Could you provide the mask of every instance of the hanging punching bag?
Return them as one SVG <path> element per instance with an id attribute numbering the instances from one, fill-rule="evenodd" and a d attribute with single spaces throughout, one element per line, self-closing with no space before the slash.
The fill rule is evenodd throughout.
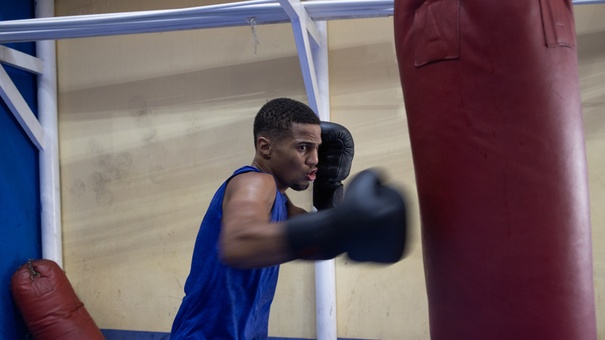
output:
<path id="1" fill-rule="evenodd" d="M 569 0 L 510 1 L 496 0 L 396 0 L 394 13 L 396 48 L 409 127 L 421 214 L 423 249 L 429 308 L 431 339 L 480 339 L 485 340 L 504 339 L 593 340 L 597 338 L 592 270 L 591 237 L 587 177 L 572 6 Z"/>
<path id="2" fill-rule="evenodd" d="M 11 290 L 14 301 L 34 339 L 39 340 L 79 340 L 83 339 L 92 340 L 100 340 L 105 338 L 77 296 L 61 268 L 53 261 L 42 259 L 40 260 L 31 260 L 17 269 L 11 280 Z"/>

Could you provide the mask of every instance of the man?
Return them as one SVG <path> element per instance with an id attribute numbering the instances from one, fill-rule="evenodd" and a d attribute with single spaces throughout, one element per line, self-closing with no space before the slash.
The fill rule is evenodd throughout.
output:
<path id="1" fill-rule="evenodd" d="M 368 171 L 352 183 L 349 190 L 356 192 L 357 199 L 344 199 L 341 207 L 310 215 L 290 202 L 285 192 L 288 188 L 305 191 L 318 175 L 319 148 L 325 135 L 330 140 L 325 144 L 332 145 L 335 139 L 340 139 L 327 151 L 332 153 L 319 172 L 324 174 L 321 182 L 328 190 L 319 191 L 325 196 L 337 196 L 343 179 L 347 177 L 352 157 L 352 140 L 345 129 L 335 124 L 324 131 L 318 118 L 308 106 L 292 99 L 278 98 L 268 102 L 257 113 L 254 123 L 255 154 L 251 165 L 238 169 L 217 191 L 203 220 L 196 241 L 190 274 L 185 285 L 185 296 L 173 324 L 171 339 L 267 339 L 269 312 L 277 282 L 279 264 L 299 258 L 308 259 L 332 258 L 345 251 L 355 260 L 364 261 L 395 262 L 402 256 L 405 233 L 405 215 L 402 198 L 392 189 L 382 186 L 374 173 Z M 322 206 L 329 206 L 331 199 L 322 197 Z M 378 222 L 382 227 L 372 228 L 373 222 Z M 370 239 L 369 248 L 364 240 Z M 380 237 L 367 237 L 373 233 Z M 393 238 L 398 240 L 392 247 Z"/>

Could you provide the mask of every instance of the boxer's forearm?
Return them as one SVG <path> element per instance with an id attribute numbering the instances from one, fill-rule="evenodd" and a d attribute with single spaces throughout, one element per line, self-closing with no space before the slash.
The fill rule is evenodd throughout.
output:
<path id="1" fill-rule="evenodd" d="M 238 228 L 236 232 L 222 234 L 219 245 L 219 252 L 222 262 L 230 266 L 242 269 L 250 269 L 271 266 L 287 262 L 293 260 L 294 258 L 287 242 L 284 223 L 252 223 L 244 228 Z"/>

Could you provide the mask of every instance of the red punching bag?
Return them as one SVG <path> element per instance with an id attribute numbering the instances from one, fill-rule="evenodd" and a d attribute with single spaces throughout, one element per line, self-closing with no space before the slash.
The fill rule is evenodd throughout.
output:
<path id="1" fill-rule="evenodd" d="M 572 6 L 569 0 L 510 1 L 498 0 L 396 0 L 394 13 L 396 48 L 407 115 L 419 198 L 431 337 L 435 340 L 446 339 L 504 339 L 592 340 L 597 339 L 592 269 L 591 236 L 587 176 Z"/>
<path id="2" fill-rule="evenodd" d="M 43 259 L 39 260 L 31 260 L 17 269 L 11 280 L 11 290 L 14 301 L 34 339 L 39 340 L 79 340 L 84 339 L 91 340 L 104 339 L 104 337 L 84 306 L 75 293 L 70 283 L 61 268 L 53 261 Z"/>

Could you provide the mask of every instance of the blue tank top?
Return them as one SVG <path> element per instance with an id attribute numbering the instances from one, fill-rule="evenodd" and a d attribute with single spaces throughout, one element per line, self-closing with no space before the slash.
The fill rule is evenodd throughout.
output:
<path id="1" fill-rule="evenodd" d="M 230 179 L 245 172 L 261 172 L 252 166 L 245 166 L 235 171 L 222 185 L 215 194 L 200 227 L 195 244 L 190 272 L 184 288 L 185 296 L 173 323 L 170 339 L 196 339 L 200 340 L 231 339 L 247 340 L 267 339 L 269 313 L 277 283 L 279 266 L 248 270 L 235 269 L 222 263 L 219 258 L 219 238 L 222 215 L 222 205 L 226 187 Z M 276 189 L 275 201 L 271 213 L 271 221 L 275 222 L 287 220 L 287 197 Z"/>

